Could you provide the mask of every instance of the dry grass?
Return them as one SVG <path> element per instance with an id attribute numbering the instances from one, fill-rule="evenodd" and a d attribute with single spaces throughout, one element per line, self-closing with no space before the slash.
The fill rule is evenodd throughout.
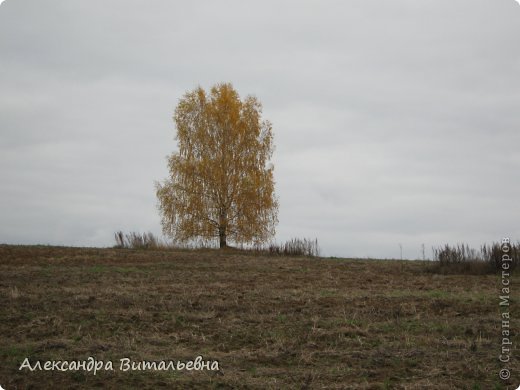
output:
<path id="1" fill-rule="evenodd" d="M 0 384 L 8 390 L 30 388 L 235 388 L 300 389 L 304 388 L 353 389 L 506 389 L 518 384 L 520 368 L 516 361 L 509 366 L 514 369 L 510 383 L 498 380 L 500 341 L 499 278 L 495 275 L 440 275 L 426 272 L 423 262 L 340 260 L 261 257 L 230 251 L 158 251 L 0 246 L 0 339 Z M 206 358 L 219 360 L 223 372 L 100 372 L 95 376 L 87 372 L 30 372 L 17 370 L 26 356 L 32 361 L 85 359 L 89 357 L 117 362 L 124 357 L 140 360 L 190 359 L 200 354 Z M 520 292 L 513 277 L 511 302 L 516 306 Z M 520 329 L 519 317 L 512 307 L 512 329 Z M 519 355 L 516 345 L 512 355 Z"/>

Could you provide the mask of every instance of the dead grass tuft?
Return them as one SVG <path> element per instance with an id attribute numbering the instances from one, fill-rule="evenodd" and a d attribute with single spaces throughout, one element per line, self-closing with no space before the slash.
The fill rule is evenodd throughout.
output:
<path id="1" fill-rule="evenodd" d="M 8 296 L 12 299 L 18 299 L 21 295 L 21 294 L 17 287 L 15 286 L 10 288 L 9 289 Z"/>

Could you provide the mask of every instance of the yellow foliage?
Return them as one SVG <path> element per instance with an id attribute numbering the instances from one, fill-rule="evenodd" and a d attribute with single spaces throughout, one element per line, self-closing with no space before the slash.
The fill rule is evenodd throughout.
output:
<path id="1" fill-rule="evenodd" d="M 161 184 L 157 184 L 157 194 L 164 232 L 180 243 L 196 239 L 211 241 L 219 237 L 220 247 L 226 246 L 228 239 L 236 243 L 262 243 L 274 236 L 277 221 L 278 203 L 274 194 L 273 164 L 269 164 L 273 149 L 272 123 L 261 118 L 262 106 L 255 97 L 249 96 L 242 100 L 230 83 L 214 85 L 208 94 L 200 87 L 185 94 L 176 108 L 174 116 L 177 132 L 178 151 L 170 156 L 168 162 L 170 177 Z"/>

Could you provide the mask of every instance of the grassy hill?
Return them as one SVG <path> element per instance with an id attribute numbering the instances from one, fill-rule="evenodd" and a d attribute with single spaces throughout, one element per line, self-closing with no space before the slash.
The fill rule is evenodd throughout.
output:
<path id="1" fill-rule="evenodd" d="M 429 271 L 427 264 L 422 262 L 272 257 L 260 257 L 237 251 L 150 251 L 23 246 L 0 246 L 0 385 L 6 389 L 41 388 L 234 388 L 425 389 L 504 389 L 520 383 L 520 364 L 512 360 L 512 380 L 501 381 L 497 374 L 504 365 L 498 361 L 501 347 L 500 280 L 499 275 L 440 275 Z M 220 371 L 188 371 L 120 370 L 120 359 L 128 358 L 134 361 L 189 361 L 199 356 L 219 363 Z M 113 370 L 87 371 L 54 371 L 19 369 L 26 356 L 31 363 L 50 361 L 84 361 L 91 357 L 99 361 L 113 361 Z M 520 289 L 512 278 L 511 304 L 517 307 Z M 512 308 L 511 330 L 520 329 L 520 314 Z M 511 356 L 518 355 L 518 347 L 514 346 Z"/>

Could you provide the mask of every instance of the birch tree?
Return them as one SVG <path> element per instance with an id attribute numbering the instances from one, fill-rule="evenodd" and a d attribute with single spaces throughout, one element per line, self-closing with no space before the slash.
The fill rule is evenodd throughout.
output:
<path id="1" fill-rule="evenodd" d="M 164 233 L 179 243 L 197 239 L 207 242 L 218 240 L 220 247 L 226 247 L 229 242 L 259 244 L 267 241 L 274 236 L 277 221 L 278 205 L 274 190 L 273 166 L 270 162 L 273 151 L 272 123 L 262 119 L 262 105 L 254 96 L 248 96 L 242 100 L 230 83 L 214 85 L 208 93 L 200 87 L 185 94 L 175 109 L 174 118 L 178 148 L 168 159 L 169 177 L 163 182 L 156 185 L 159 209 Z"/>

